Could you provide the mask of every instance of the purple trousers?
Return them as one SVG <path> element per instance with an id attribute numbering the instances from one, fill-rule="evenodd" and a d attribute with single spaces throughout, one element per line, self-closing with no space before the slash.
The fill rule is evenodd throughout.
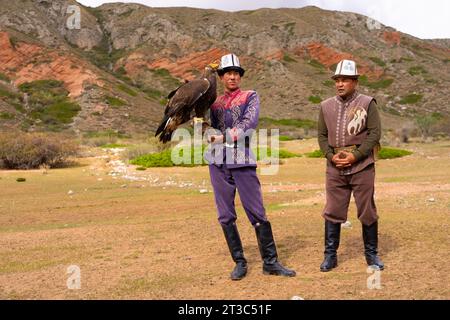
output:
<path id="1" fill-rule="evenodd" d="M 215 165 L 209 165 L 211 183 L 213 187 L 218 215 L 218 220 L 221 225 L 227 225 L 233 222 L 237 219 L 235 208 L 235 199 L 236 189 L 238 190 L 241 202 L 249 220 L 253 226 L 259 223 L 267 221 L 267 219 L 263 202 L 260 182 L 256 174 L 256 167 L 242 167 L 230 169 L 224 164 L 219 167 Z"/>

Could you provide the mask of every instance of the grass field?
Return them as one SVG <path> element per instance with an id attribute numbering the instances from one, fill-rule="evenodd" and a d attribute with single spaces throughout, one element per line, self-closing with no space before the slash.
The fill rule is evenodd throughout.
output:
<path id="1" fill-rule="evenodd" d="M 320 214 L 324 204 L 324 160 L 303 157 L 284 160 L 277 175 L 261 177 L 265 206 L 273 228 L 281 262 L 297 271 L 297 278 L 283 278 L 263 275 L 255 235 L 238 200 L 238 224 L 249 265 L 249 274 L 243 281 L 233 282 L 228 278 L 233 266 L 216 214 L 207 167 L 183 168 L 152 168 L 137 172 L 133 166 L 120 173 L 111 173 L 116 157 L 106 149 L 95 149 L 99 156 L 78 159 L 79 166 L 64 169 L 17 171 L 0 171 L 0 299 L 289 299 L 294 295 L 309 299 L 450 299 L 449 235 L 450 213 L 450 141 L 441 141 L 430 144 L 408 144 L 400 147 L 415 152 L 410 156 L 377 162 L 376 199 L 380 217 L 379 252 L 387 268 L 381 273 L 381 289 L 367 289 L 368 273 L 364 258 L 360 224 L 356 218 L 355 206 L 352 200 L 349 218 L 353 227 L 342 230 L 338 268 L 328 273 L 318 272 L 323 256 L 323 220 Z M 298 153 L 311 152 L 319 147 L 314 140 L 281 142 L 281 148 Z M 78 265 L 81 271 L 81 290 L 69 290 L 66 283 L 69 276 L 66 269 L 71 265 Z M 17 182 L 16 178 L 26 178 L 26 182 Z"/>

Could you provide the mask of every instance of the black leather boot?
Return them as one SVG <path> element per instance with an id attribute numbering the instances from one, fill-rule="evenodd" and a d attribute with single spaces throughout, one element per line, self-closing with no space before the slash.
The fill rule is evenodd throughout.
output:
<path id="1" fill-rule="evenodd" d="M 320 271 L 327 272 L 336 267 L 337 267 L 337 250 L 339 246 L 340 240 L 341 223 L 333 223 L 329 221 L 325 220 L 325 243 L 324 260 L 320 266 Z"/>
<path id="2" fill-rule="evenodd" d="M 258 244 L 261 256 L 263 260 L 263 273 L 265 274 L 286 276 L 289 277 L 294 277 L 297 273 L 294 271 L 284 267 L 278 260 L 277 252 L 276 247 L 273 236 L 270 222 L 267 221 L 256 225 L 255 230 Z"/>
<path id="3" fill-rule="evenodd" d="M 382 270 L 384 269 L 384 265 L 377 255 L 378 239 L 378 223 L 377 221 L 368 226 L 362 224 L 362 231 L 365 251 L 365 255 L 366 261 L 369 266 L 375 266 Z"/>
<path id="4" fill-rule="evenodd" d="M 233 261 L 237 264 L 231 274 L 231 280 L 240 280 L 246 276 L 247 272 L 247 262 L 244 256 L 242 244 L 236 224 L 234 222 L 227 225 L 222 225 L 222 227 Z"/>

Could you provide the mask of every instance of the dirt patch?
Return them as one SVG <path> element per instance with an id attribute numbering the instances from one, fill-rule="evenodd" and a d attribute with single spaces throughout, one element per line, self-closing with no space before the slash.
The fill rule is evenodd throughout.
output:
<path id="1" fill-rule="evenodd" d="M 156 168 L 138 172 L 131 166 L 126 168 L 128 175 L 159 178 L 154 184 L 149 180 L 127 180 L 120 171 L 116 151 L 102 151 L 94 157 L 81 159 L 79 167 L 50 170 L 45 174 L 40 170 L 22 171 L 0 171 L 0 293 L 1 299 L 289 299 L 295 295 L 308 299 L 449 299 L 450 270 L 448 266 L 450 197 L 449 170 L 450 146 L 448 142 L 402 146 L 415 152 L 411 157 L 377 162 L 376 198 L 380 219 L 379 252 L 386 266 L 381 275 L 381 289 L 367 289 L 367 266 L 364 259 L 360 225 L 356 218 L 355 205 L 351 202 L 348 218 L 352 225 L 342 230 L 338 268 L 328 273 L 321 273 L 318 268 L 323 258 L 323 221 L 321 214 L 324 203 L 324 159 L 297 158 L 288 160 L 281 166 L 277 175 L 261 177 L 263 195 L 268 216 L 272 224 L 280 260 L 298 272 L 297 277 L 289 279 L 265 276 L 261 272 L 261 262 L 254 232 L 239 201 L 236 202 L 239 229 L 249 265 L 248 277 L 239 282 L 231 282 L 228 276 L 234 266 L 217 220 L 213 193 L 199 193 L 198 187 L 203 184 L 210 189 L 207 167 L 185 168 Z M 67 286 L 69 265 L 78 265 L 81 271 L 81 290 L 70 290 Z M 313 140 L 291 141 L 283 147 L 292 150 L 318 149 Z M 26 183 L 16 183 L 16 177 L 26 177 Z M 180 187 L 181 182 L 193 184 Z M 113 169 L 120 174 L 110 175 Z"/>

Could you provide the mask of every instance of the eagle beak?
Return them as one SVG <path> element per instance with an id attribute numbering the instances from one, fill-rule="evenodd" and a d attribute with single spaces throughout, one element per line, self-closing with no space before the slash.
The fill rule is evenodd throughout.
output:
<path id="1" fill-rule="evenodd" d="M 217 63 L 210 63 L 208 66 L 214 70 L 216 70 L 219 66 L 219 64 Z"/>

